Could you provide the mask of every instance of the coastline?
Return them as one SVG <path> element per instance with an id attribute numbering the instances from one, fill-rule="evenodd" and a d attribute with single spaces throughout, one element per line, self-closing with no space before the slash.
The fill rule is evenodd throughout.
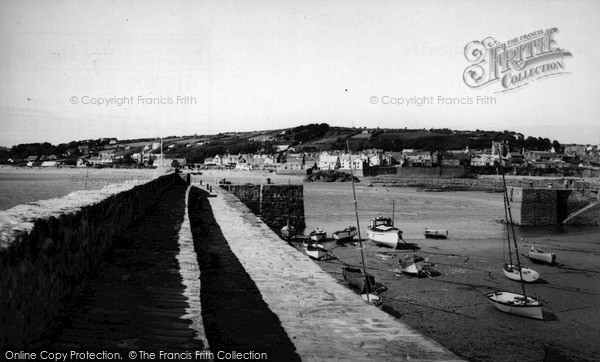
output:
<path id="1" fill-rule="evenodd" d="M 104 168 L 82 167 L 38 167 L 40 166 L 32 167 L 23 167 L 0 165 L 0 173 L 35 173 L 56 174 L 75 173 L 79 174 L 92 173 L 96 174 L 99 173 L 136 173 L 145 172 L 152 173 L 157 169 L 151 168 Z"/>

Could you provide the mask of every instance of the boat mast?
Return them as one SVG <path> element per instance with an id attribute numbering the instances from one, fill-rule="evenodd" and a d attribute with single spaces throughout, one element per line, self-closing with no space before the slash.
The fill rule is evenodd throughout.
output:
<path id="1" fill-rule="evenodd" d="M 289 192 L 288 197 L 288 205 L 287 212 L 288 216 L 287 220 L 288 236 L 289 238 L 289 232 L 291 213 L 291 180 L 288 179 L 288 188 Z"/>
<path id="2" fill-rule="evenodd" d="M 394 226 L 395 214 L 395 200 L 392 200 L 392 227 Z"/>
<path id="3" fill-rule="evenodd" d="M 507 234 L 508 254 L 509 258 L 509 262 L 512 268 L 513 263 L 512 260 L 511 239 L 510 241 L 511 236 L 509 222 L 512 222 L 512 220 L 509 221 L 508 210 L 509 206 L 508 205 L 507 194 L 508 193 L 504 192 L 504 206 Z M 505 192 L 506 191 L 506 187 L 504 183 Z"/>
<path id="4" fill-rule="evenodd" d="M 353 164 L 352 159 L 349 148 L 349 143 L 347 139 L 347 149 L 349 157 L 350 163 L 351 179 L 355 211 L 359 244 L 361 256 L 361 260 L 363 268 L 363 275 L 365 282 L 367 286 L 367 301 L 370 302 L 370 297 L 371 287 L 369 279 L 367 276 L 362 240 L 360 231 L 360 227 L 358 211 L 354 180 L 353 171 Z"/>
<path id="5" fill-rule="evenodd" d="M 510 227 L 512 230 L 512 236 L 515 249 L 515 253 L 517 260 L 517 268 L 519 273 L 522 290 L 523 294 L 525 298 L 525 302 L 527 302 L 527 296 L 523 280 L 522 272 L 516 239 L 516 235 L 515 233 L 511 210 L 508 195 L 505 177 L 504 167 L 502 161 L 502 154 L 498 146 L 499 154 L 500 162 L 499 162 L 503 184 L 505 201 L 506 206 L 506 210 L 508 214 L 508 218 L 507 222 L 510 222 Z M 509 255 L 511 255 L 510 250 L 510 233 L 509 235 L 509 243 L 508 241 L 509 249 Z"/>

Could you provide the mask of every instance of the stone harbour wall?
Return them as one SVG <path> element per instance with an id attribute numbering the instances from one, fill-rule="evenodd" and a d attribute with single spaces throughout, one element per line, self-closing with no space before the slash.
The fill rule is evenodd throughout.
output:
<path id="1" fill-rule="evenodd" d="M 79 282 L 85 278 L 111 249 L 117 238 L 131 223 L 141 218 L 163 192 L 178 182 L 184 182 L 179 175 L 169 174 L 141 184 L 133 185 L 120 184 L 108 186 L 100 190 L 74 192 L 62 198 L 41 201 L 18 206 L 0 213 L 0 350 L 11 348 L 35 348 L 46 332 Z"/>
<path id="2" fill-rule="evenodd" d="M 303 195 L 303 185 L 283 185 L 273 184 L 251 185 L 248 184 L 244 185 L 220 184 L 222 188 L 227 190 L 239 198 L 254 214 L 258 216 L 271 228 L 276 231 L 287 224 L 289 216 L 291 225 L 302 231 L 306 226 L 305 221 Z"/>
<path id="3" fill-rule="evenodd" d="M 552 225 L 557 224 L 558 220 L 557 213 L 558 208 L 557 203 L 557 191 L 552 189 L 529 189 L 517 187 L 508 187 L 508 193 L 511 204 L 511 209 L 513 220 L 516 224 L 523 225 Z"/>
<path id="4" fill-rule="evenodd" d="M 585 212 L 580 214 L 569 220 L 564 224 L 568 225 L 593 225 L 597 226 L 600 225 L 600 203 L 598 203 L 586 210 Z"/>
<path id="5" fill-rule="evenodd" d="M 509 199 L 511 203 L 511 209 L 514 223 L 521 225 L 556 225 L 561 223 L 573 212 L 585 206 L 590 204 L 590 197 L 583 190 L 565 189 L 508 187 Z M 600 225 L 600 206 L 596 205 L 587 209 L 579 215 L 569 220 L 567 224 L 576 225 Z"/>

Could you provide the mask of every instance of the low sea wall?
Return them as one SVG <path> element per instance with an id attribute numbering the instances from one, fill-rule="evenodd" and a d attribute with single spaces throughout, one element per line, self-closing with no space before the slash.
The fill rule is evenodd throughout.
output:
<path id="1" fill-rule="evenodd" d="M 494 191 L 503 192 L 504 184 L 501 175 L 480 175 L 476 178 L 459 178 L 462 168 L 452 167 L 448 167 L 442 168 L 442 175 L 437 174 L 439 168 L 413 167 L 405 167 L 398 171 L 403 173 L 373 176 L 369 180 L 373 183 L 380 184 L 390 187 L 411 187 L 432 188 L 436 189 L 441 188 L 459 188 L 469 190 Z M 600 181 L 593 182 L 593 181 L 576 178 L 513 177 L 507 176 L 506 181 L 507 186 L 538 189 L 542 188 L 576 190 L 587 191 L 600 189 Z"/>
<path id="2" fill-rule="evenodd" d="M 277 231 L 288 223 L 288 218 L 291 225 L 302 231 L 306 226 L 305 221 L 303 195 L 303 185 L 293 185 L 267 184 L 255 185 L 247 184 L 243 185 L 221 184 L 222 188 L 227 190 L 239 198 L 254 214 L 258 216 L 271 228 Z"/>
<path id="3" fill-rule="evenodd" d="M 35 348 L 63 307 L 65 300 L 70 296 L 77 284 L 85 278 L 111 249 L 120 234 L 133 222 L 142 217 L 164 191 L 179 182 L 184 182 L 179 175 L 169 174 L 138 185 L 127 184 L 111 185 L 99 190 L 74 192 L 62 198 L 42 201 L 20 205 L 0 213 L 0 349 L 11 348 Z"/>

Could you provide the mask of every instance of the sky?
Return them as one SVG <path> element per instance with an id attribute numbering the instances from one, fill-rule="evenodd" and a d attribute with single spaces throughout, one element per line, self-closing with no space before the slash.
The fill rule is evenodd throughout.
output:
<path id="1" fill-rule="evenodd" d="M 597 119 L 600 109 L 600 47 L 594 46 L 600 30 L 600 1 L 585 1 L 302 1 L 265 0 L 261 1 L 9 1 L 0 1 L 0 147 L 32 142 L 58 143 L 101 137 L 132 138 L 159 137 L 286 128 L 311 123 L 327 123 L 333 126 L 380 128 L 448 128 L 458 130 L 509 130 L 566 143 L 600 144 L 600 125 Z M 553 45 L 572 54 L 561 58 L 563 69 L 506 92 L 499 81 L 475 88 L 467 86 L 462 74 L 472 63 L 464 56 L 467 44 L 491 37 L 500 44 L 529 33 L 554 28 Z"/>

